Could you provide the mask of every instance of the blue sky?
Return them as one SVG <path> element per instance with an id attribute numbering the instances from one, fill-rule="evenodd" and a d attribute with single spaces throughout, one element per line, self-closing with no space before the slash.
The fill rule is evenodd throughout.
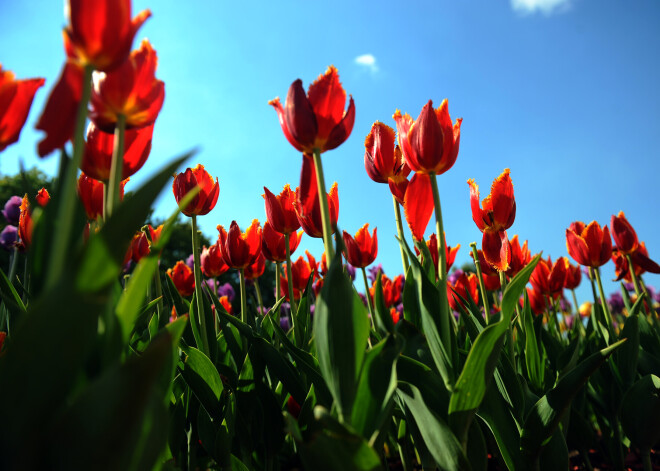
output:
<path id="1" fill-rule="evenodd" d="M 555 257 L 567 255 L 564 231 L 573 220 L 608 222 L 612 215 L 623 209 L 653 258 L 660 260 L 660 237 L 655 187 L 660 170 L 660 92 L 657 85 L 660 74 L 660 2 L 650 0 L 623 2 L 616 0 L 503 0 L 388 2 L 336 1 L 330 7 L 319 2 L 256 2 L 249 7 L 233 2 L 180 2 L 172 0 L 133 1 L 134 14 L 147 7 L 154 14 L 137 34 L 135 45 L 148 36 L 159 56 L 158 77 L 166 83 L 166 101 L 155 127 L 152 155 L 126 188 L 134 188 L 171 158 L 197 145 L 202 150 L 188 165 L 203 164 L 221 183 L 217 207 L 199 222 L 206 235 L 216 238 L 216 224 L 228 225 L 235 218 L 243 228 L 254 218 L 264 221 L 263 185 L 277 194 L 286 182 L 298 186 L 301 157 L 285 140 L 269 100 L 279 95 L 283 101 L 291 82 L 300 77 L 306 87 L 331 64 L 336 65 L 345 89 L 355 99 L 356 119 L 352 135 L 342 146 L 323 155 L 327 184 L 339 182 L 339 227 L 353 233 L 366 222 L 379 228 L 379 261 L 390 276 L 401 272 L 390 193 L 387 186 L 371 182 L 363 168 L 364 139 L 376 119 L 394 126 L 391 116 L 397 108 L 416 117 L 430 98 L 437 107 L 447 97 L 452 118 L 463 117 L 460 155 L 454 167 L 438 178 L 448 244 L 461 244 L 457 264 L 468 261 L 468 244 L 482 238 L 471 218 L 467 178 L 475 178 L 485 197 L 493 179 L 510 167 L 519 212 L 509 233 L 528 239 L 531 250 Z M 39 91 L 20 141 L 0 155 L 0 173 L 17 173 L 19 160 L 54 174 L 58 158 L 37 159 L 35 149 L 39 136 L 33 127 L 64 60 L 61 32 L 65 22 L 62 4 L 51 0 L 6 3 L 0 21 L 0 62 L 20 78 L 44 76 L 48 83 Z M 166 216 L 176 205 L 169 190 L 159 198 L 156 215 Z M 308 249 L 319 258 L 323 243 L 305 236 L 296 256 Z M 578 293 L 580 301 L 591 298 L 584 281 Z M 613 279 L 613 264 L 603 267 L 604 279 Z M 660 286 L 657 275 L 646 275 L 647 284 Z M 606 291 L 619 289 L 611 283 Z"/>

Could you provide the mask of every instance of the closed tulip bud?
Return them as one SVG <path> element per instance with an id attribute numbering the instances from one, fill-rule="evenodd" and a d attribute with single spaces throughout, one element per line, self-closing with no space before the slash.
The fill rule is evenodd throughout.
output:
<path id="1" fill-rule="evenodd" d="M 194 188 L 199 187 L 200 191 L 195 196 L 191 202 L 185 207 L 181 209 L 182 213 L 188 216 L 208 214 L 216 205 L 219 193 L 219 186 L 217 176 L 215 182 L 210 175 L 200 163 L 194 169 L 188 168 L 183 172 L 175 175 L 173 186 L 173 191 L 177 204 Z"/>
<path id="2" fill-rule="evenodd" d="M 297 218 L 295 210 L 293 206 L 297 196 L 296 192 L 291 190 L 288 183 L 279 195 L 275 195 L 264 186 L 264 196 L 267 219 L 273 229 L 278 232 L 284 234 L 290 234 L 300 228 L 300 223 Z"/>
<path id="3" fill-rule="evenodd" d="M 209 247 L 203 247 L 200 259 L 202 273 L 207 277 L 211 278 L 215 278 L 220 276 L 228 271 L 230 267 L 225 262 L 223 258 L 219 240 L 215 244 Z"/>
<path id="4" fill-rule="evenodd" d="M 620 211 L 617 216 L 612 216 L 610 225 L 613 237 L 617 250 L 624 255 L 633 253 L 637 248 L 639 244 L 636 232 L 627 220 L 622 210 Z"/>
<path id="5" fill-rule="evenodd" d="M 447 295 L 450 306 L 453 310 L 458 310 L 460 305 L 465 309 L 466 307 L 459 296 L 466 300 L 471 299 L 477 306 L 479 301 L 478 283 L 477 276 L 473 273 L 463 273 L 458 278 L 454 284 L 450 283 L 447 284 Z"/>
<path id="6" fill-rule="evenodd" d="M 566 242 L 569 255 L 580 264 L 586 266 L 594 268 L 600 267 L 610 260 L 612 253 L 612 242 L 607 225 L 602 229 L 596 221 L 592 221 L 587 227 L 583 222 L 578 221 L 571 224 L 566 231 Z"/>
<path id="7" fill-rule="evenodd" d="M 274 262 L 282 262 L 286 261 L 285 235 L 274 230 L 268 220 L 264 224 L 262 234 L 262 252 L 267 260 Z M 297 248 L 303 236 L 303 231 L 291 233 L 289 240 L 289 244 L 290 254 L 293 254 Z"/>
<path id="8" fill-rule="evenodd" d="M 362 228 L 359 229 L 354 237 L 345 231 L 343 233 L 343 238 L 345 246 L 345 256 L 350 264 L 357 268 L 363 268 L 373 263 L 378 253 L 377 228 L 374 228 L 372 236 L 368 232 L 369 224 L 365 224 Z"/>
<path id="9" fill-rule="evenodd" d="M 193 270 L 189 267 L 181 260 L 176 263 L 174 267 L 167 270 L 167 274 L 172 280 L 179 294 L 184 297 L 190 296 L 194 293 L 195 285 Z"/>
<path id="10" fill-rule="evenodd" d="M 254 262 L 260 253 L 262 245 L 262 231 L 259 222 L 256 218 L 244 233 L 242 233 L 236 221 L 232 221 L 229 231 L 225 231 L 224 227 L 220 225 L 216 226 L 219 232 L 219 242 L 223 258 L 229 267 L 235 269 L 243 269 Z"/>
<path id="11" fill-rule="evenodd" d="M 556 298 L 560 296 L 564 287 L 567 270 L 569 263 L 565 257 L 559 257 L 554 264 L 549 256 L 547 260 L 540 259 L 537 265 L 530 276 L 530 281 L 536 290 L 543 294 Z"/>

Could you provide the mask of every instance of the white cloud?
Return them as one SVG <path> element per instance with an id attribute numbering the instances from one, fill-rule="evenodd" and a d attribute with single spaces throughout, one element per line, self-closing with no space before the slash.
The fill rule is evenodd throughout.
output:
<path id="1" fill-rule="evenodd" d="M 355 57 L 354 62 L 360 66 L 365 68 L 369 70 L 373 73 L 377 72 L 378 68 L 376 58 L 371 54 L 365 54 Z"/>
<path id="2" fill-rule="evenodd" d="M 571 0 L 511 0 L 511 5 L 513 9 L 521 13 L 526 14 L 535 13 L 536 11 L 540 11 L 545 14 L 550 14 L 556 12 L 566 11 L 570 6 Z"/>

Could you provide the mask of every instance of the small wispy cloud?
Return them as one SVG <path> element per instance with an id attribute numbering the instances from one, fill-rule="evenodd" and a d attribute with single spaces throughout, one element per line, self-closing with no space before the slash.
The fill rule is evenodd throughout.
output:
<path id="1" fill-rule="evenodd" d="M 373 73 L 375 73 L 378 71 L 378 67 L 376 59 L 374 55 L 370 54 L 365 54 L 355 57 L 354 61 L 356 64 L 368 70 Z"/>
<path id="2" fill-rule="evenodd" d="M 571 0 L 511 0 L 511 5 L 514 10 L 524 14 L 530 14 L 539 11 L 547 15 L 554 13 L 566 11 L 570 8 Z"/>

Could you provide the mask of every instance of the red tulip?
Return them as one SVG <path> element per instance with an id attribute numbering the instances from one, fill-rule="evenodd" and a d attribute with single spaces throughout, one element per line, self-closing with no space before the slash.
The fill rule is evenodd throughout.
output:
<path id="1" fill-rule="evenodd" d="M 282 262 L 286 261 L 286 255 L 285 236 L 272 228 L 268 220 L 264 224 L 262 234 L 262 252 L 267 259 L 273 262 Z M 303 231 L 291 233 L 289 240 L 289 244 L 290 254 L 293 254 L 297 248 L 302 238 Z"/>
<path id="2" fill-rule="evenodd" d="M 647 271 L 653 273 L 660 274 L 660 265 L 659 265 L 648 257 L 648 252 L 644 242 L 640 242 L 635 250 L 630 255 L 636 275 L 638 276 Z M 612 259 L 615 264 L 615 269 L 616 281 L 623 279 L 629 282 L 632 282 L 632 277 L 629 269 L 629 265 L 625 255 L 614 248 L 612 255 Z"/>
<path id="3" fill-rule="evenodd" d="M 157 62 L 156 52 L 145 38 L 142 43 L 140 49 L 132 52 L 127 60 L 115 69 L 109 72 L 94 72 L 92 79 L 93 85 L 90 101 L 90 119 L 101 129 L 107 132 L 113 132 L 116 123 L 120 114 L 125 116 L 126 129 L 145 127 L 154 123 L 163 104 L 165 91 L 163 82 L 155 78 Z"/>
<path id="4" fill-rule="evenodd" d="M 102 182 L 89 177 L 85 173 L 81 173 L 78 179 L 77 188 L 79 197 L 85 209 L 88 220 L 94 221 L 103 216 L 104 212 L 104 186 Z M 130 179 L 126 179 L 121 182 L 120 187 L 120 198 L 123 198 L 125 185 Z"/>
<path id="5" fill-rule="evenodd" d="M 411 170 L 404 160 L 399 145 L 395 146 L 395 132 L 391 127 L 379 122 L 375 122 L 365 140 L 365 153 L 364 160 L 367 173 L 372 180 L 378 183 L 389 183 L 390 189 L 392 193 L 402 205 L 404 199 L 405 191 L 408 184 L 407 178 Z"/>
<path id="6" fill-rule="evenodd" d="M 569 255 L 580 264 L 594 268 L 600 267 L 610 260 L 612 253 L 612 243 L 607 225 L 602 229 L 596 221 L 592 221 L 588 226 L 578 221 L 571 224 L 566 231 L 566 242 Z"/>
<path id="7" fill-rule="evenodd" d="M 35 78 L 31 79 L 15 80 L 15 75 L 10 71 L 2 69 L 2 65 L 0 63 L 0 153 L 8 146 L 18 141 L 21 130 L 26 121 L 35 95 L 37 91 L 46 81 L 42 78 Z"/>
<path id="8" fill-rule="evenodd" d="M 281 126 L 287 140 L 299 151 L 311 154 L 316 150 L 321 153 L 336 148 L 348 138 L 352 130 L 355 117 L 354 103 L 351 96 L 348 110 L 344 111 L 346 99 L 346 93 L 341 85 L 337 70 L 331 65 L 324 74 L 319 76 L 315 82 L 310 86 L 307 95 L 304 90 L 300 78 L 293 82 L 289 89 L 284 108 L 277 97 L 269 102 L 275 109 L 278 115 Z"/>
<path id="9" fill-rule="evenodd" d="M 138 14 L 135 18 L 131 19 L 131 0 L 96 0 L 91 2 L 84 0 L 68 0 L 65 11 L 69 24 L 63 31 L 65 48 L 68 56 L 75 59 L 80 63 L 93 65 L 96 70 L 110 70 L 120 65 L 129 55 L 134 37 L 137 31 L 151 15 L 150 10 L 145 10 Z"/>
<path id="10" fill-rule="evenodd" d="M 200 190 L 189 204 L 180 211 L 187 216 L 208 214 L 215 206 L 219 193 L 219 188 L 217 176 L 214 184 L 212 177 L 200 163 L 194 169 L 187 168 L 185 172 L 175 175 L 173 186 L 173 193 L 178 204 L 189 191 L 199 186 Z"/>
<path id="11" fill-rule="evenodd" d="M 533 314 L 538 315 L 542 315 L 546 309 L 546 305 L 544 295 L 535 287 L 530 288 L 526 288 L 528 296 L 529 303 Z M 521 307 L 523 304 L 523 299 L 521 299 Z M 543 260 L 540 260 L 541 263 Z"/>
<path id="12" fill-rule="evenodd" d="M 499 177 L 495 179 L 491 188 L 491 193 L 480 203 L 480 196 L 478 186 L 473 179 L 469 179 L 471 207 L 473 219 L 479 229 L 483 233 L 482 246 L 486 261 L 500 271 L 508 271 L 511 257 L 508 238 L 506 231 L 515 221 L 516 207 L 512 183 L 509 173 L 509 169 L 505 169 Z"/>
<path id="13" fill-rule="evenodd" d="M 265 269 L 265 258 L 262 252 L 260 252 L 254 262 L 246 267 L 244 273 L 245 278 L 250 280 L 254 280 L 260 277 L 264 273 Z"/>
<path id="14" fill-rule="evenodd" d="M 306 250 L 307 261 L 301 256 L 294 262 L 292 262 L 291 266 L 293 295 L 295 299 L 299 299 L 306 288 L 310 277 L 317 278 L 316 262 L 315 258 Z M 289 297 L 287 272 L 286 267 L 282 271 L 284 275 L 280 277 L 280 283 L 281 295 L 286 297 L 290 302 Z"/>
<path id="15" fill-rule="evenodd" d="M 408 184 L 405 191 L 403 203 L 405 217 L 414 239 L 420 241 L 424 239 L 424 234 L 434 210 L 434 205 L 432 189 L 430 178 L 428 175 L 415 173 Z"/>
<path id="16" fill-rule="evenodd" d="M 506 273 L 509 278 L 513 278 L 531 261 L 531 257 L 527 240 L 523 243 L 522 248 L 520 245 L 518 235 L 514 235 L 509 242 L 509 246 L 511 255 L 510 266 Z"/>
<path id="17" fill-rule="evenodd" d="M 31 239 L 34 222 L 32 216 L 32 212 L 27 194 L 25 194 L 22 200 L 19 217 L 18 230 L 18 235 L 20 240 L 17 244 L 18 248 L 23 251 L 27 250 L 31 244 Z M 50 195 L 43 187 L 38 193 L 36 198 L 39 205 L 44 208 L 50 199 Z"/>
<path id="18" fill-rule="evenodd" d="M 454 310 L 458 310 L 460 305 L 463 309 L 467 308 L 456 294 L 467 300 L 471 298 L 473 302 L 478 305 L 479 300 L 478 283 L 477 276 L 473 273 L 467 273 L 463 272 L 452 286 L 451 282 L 447 282 L 447 295 L 451 309 Z"/>
<path id="19" fill-rule="evenodd" d="M 81 166 L 81 170 L 93 179 L 104 181 L 109 180 L 114 144 L 114 134 L 103 132 L 90 121 L 87 131 L 87 140 Z M 142 128 L 125 130 L 122 172 L 122 179 L 126 179 L 136 173 L 144 164 L 149 156 L 152 144 L 153 124 Z"/>
<path id="20" fill-rule="evenodd" d="M 228 271 L 230 267 L 225 262 L 223 258 L 219 240 L 208 248 L 204 246 L 200 257 L 201 271 L 206 277 L 211 278 L 217 277 Z"/>
<path id="21" fill-rule="evenodd" d="M 439 251 L 436 234 L 432 233 L 426 243 L 430 253 L 435 268 L 436 280 L 439 272 L 438 263 L 438 257 Z M 444 234 L 445 240 L 445 251 L 446 269 L 448 272 L 455 260 L 457 253 L 461 246 L 459 244 L 455 247 L 448 246 L 446 242 L 446 234 Z M 420 252 L 419 249 L 415 245 L 415 251 L 419 256 Z"/>
<path id="22" fill-rule="evenodd" d="M 482 250 L 477 250 L 478 257 L 482 274 L 482 278 L 484 282 L 484 287 L 488 290 L 492 291 L 499 290 L 501 287 L 499 275 L 498 271 L 494 268 L 486 261 Z M 472 258 L 473 256 L 471 253 L 470 255 Z"/>
<path id="23" fill-rule="evenodd" d="M 185 297 L 190 296 L 193 294 L 195 287 L 195 283 L 193 270 L 182 261 L 181 260 L 176 263 L 174 267 L 167 270 L 167 274 L 172 280 L 176 288 L 180 295 Z"/>
<path id="24" fill-rule="evenodd" d="M 350 264 L 357 268 L 363 268 L 371 264 L 375 260 L 378 251 L 377 230 L 375 227 L 371 236 L 368 231 L 369 224 L 366 224 L 356 232 L 355 238 L 345 231 L 343 231 L 343 238 L 345 246 L 345 257 Z"/>
<path id="25" fill-rule="evenodd" d="M 573 265 L 569 263 L 567 264 L 566 277 L 564 283 L 564 288 L 567 289 L 572 290 L 578 287 L 581 281 L 581 270 L 579 265 Z"/>
<path id="26" fill-rule="evenodd" d="M 323 237 L 322 221 L 321 210 L 318 197 L 318 190 L 314 162 L 310 156 L 303 157 L 303 164 L 301 174 L 301 185 L 296 190 L 297 197 L 293 204 L 298 219 L 303 229 L 310 237 L 319 238 Z M 339 207 L 337 184 L 336 181 L 332 186 L 327 197 L 332 230 L 336 229 Z"/>
<path id="27" fill-rule="evenodd" d="M 439 175 L 450 169 L 454 164 L 457 158 L 460 140 L 460 129 L 462 118 L 457 119 L 453 126 L 448 110 L 448 102 L 445 98 L 438 109 L 434 110 L 431 100 L 424 106 L 417 120 L 413 122 L 409 114 L 402 115 L 398 109 L 393 116 L 396 123 L 399 136 L 399 143 L 404 157 L 409 167 L 417 173 L 434 174 Z"/>
<path id="28" fill-rule="evenodd" d="M 129 248 L 130 258 L 136 265 L 141 259 L 149 254 L 152 246 L 158 242 L 163 228 L 162 224 L 155 229 L 150 225 L 146 228 L 149 232 L 149 239 L 143 230 L 139 231 L 134 235 Z"/>
<path id="29" fill-rule="evenodd" d="M 389 279 L 386 275 L 381 273 L 381 283 L 384 303 L 386 307 L 396 306 L 402 302 L 402 295 L 404 283 L 404 279 L 403 275 L 397 275 L 393 280 Z M 375 292 L 375 287 L 376 283 L 375 280 L 370 290 L 370 294 L 373 299 Z"/>
<path id="30" fill-rule="evenodd" d="M 41 207 L 45 207 L 48 203 L 50 201 L 51 197 L 47 189 L 45 188 L 41 188 L 37 193 L 36 198 L 35 198 L 37 202 Z"/>
<path id="31" fill-rule="evenodd" d="M 297 195 L 296 191 L 291 191 L 290 185 L 286 184 L 280 194 L 276 196 L 264 186 L 264 195 L 267 219 L 273 229 L 278 232 L 284 234 L 291 234 L 301 227 L 296 214 L 294 205 Z"/>
<path id="32" fill-rule="evenodd" d="M 227 313 L 233 315 L 233 308 L 231 303 L 229 300 L 228 296 L 224 295 L 226 296 L 221 296 L 219 299 L 220 303 Z"/>
<path id="33" fill-rule="evenodd" d="M 557 298 L 562 292 L 569 263 L 567 258 L 563 257 L 559 257 L 554 264 L 549 256 L 547 260 L 540 259 L 537 265 L 531 274 L 530 281 L 535 288 L 542 294 L 551 296 Z"/>
<path id="34" fill-rule="evenodd" d="M 235 220 L 233 220 L 227 233 L 222 225 L 217 226 L 219 233 L 219 240 L 222 256 L 229 267 L 235 269 L 243 269 L 254 262 L 261 252 L 262 244 L 262 231 L 259 222 L 256 218 L 243 234 Z"/>
<path id="35" fill-rule="evenodd" d="M 610 225 L 613 238 L 618 252 L 624 255 L 632 253 L 637 250 L 639 243 L 636 232 L 627 220 L 622 210 L 620 211 L 617 216 L 612 216 Z"/>

